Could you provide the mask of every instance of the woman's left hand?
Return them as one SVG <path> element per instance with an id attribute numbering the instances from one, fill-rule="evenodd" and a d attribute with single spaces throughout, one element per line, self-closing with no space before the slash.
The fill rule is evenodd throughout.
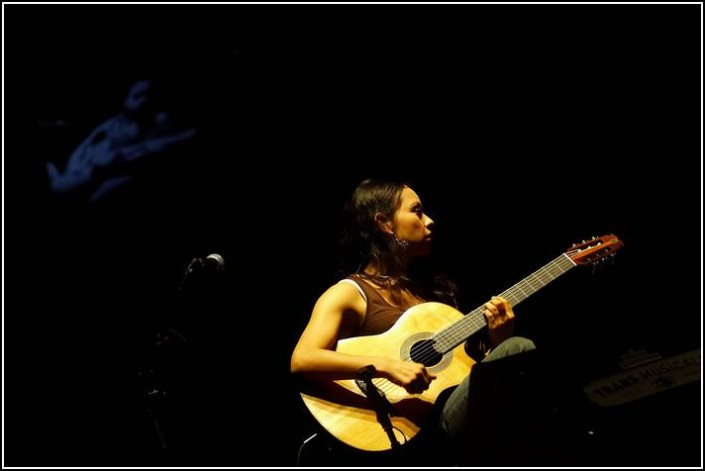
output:
<path id="1" fill-rule="evenodd" d="M 493 348 L 508 338 L 512 336 L 514 328 L 514 315 L 511 304 L 505 299 L 494 295 L 489 302 L 485 303 L 483 311 L 483 315 L 486 317 L 488 326 L 490 343 Z"/>

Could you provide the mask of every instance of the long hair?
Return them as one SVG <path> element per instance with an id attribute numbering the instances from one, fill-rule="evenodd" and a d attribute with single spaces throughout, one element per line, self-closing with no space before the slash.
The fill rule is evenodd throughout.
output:
<path id="1" fill-rule="evenodd" d="M 380 213 L 390 220 L 401 203 L 401 194 L 405 186 L 404 182 L 391 180 L 377 180 L 367 179 L 359 184 L 344 207 L 342 217 L 341 256 L 343 271 L 350 273 L 361 272 L 364 267 L 371 262 L 375 262 L 380 274 L 395 277 L 401 275 L 404 265 L 404 254 L 402 249 L 390 235 L 380 230 L 375 219 L 376 214 Z"/>
<path id="2" fill-rule="evenodd" d="M 402 287 L 412 285 L 428 299 L 438 300 L 457 307 L 457 289 L 454 283 L 444 276 L 436 273 L 425 264 L 418 264 L 414 259 L 407 272 L 405 249 L 395 237 L 381 230 L 375 218 L 378 212 L 390 221 L 401 204 L 401 193 L 407 185 L 404 181 L 389 179 L 366 179 L 359 184 L 344 207 L 342 215 L 342 232 L 340 241 L 341 255 L 341 265 L 343 274 L 356 273 L 368 278 L 380 285 L 388 287 L 393 297 L 399 294 Z M 370 262 L 374 262 L 379 273 L 375 276 L 366 274 L 362 271 Z M 423 269 L 417 265 L 423 265 Z"/>

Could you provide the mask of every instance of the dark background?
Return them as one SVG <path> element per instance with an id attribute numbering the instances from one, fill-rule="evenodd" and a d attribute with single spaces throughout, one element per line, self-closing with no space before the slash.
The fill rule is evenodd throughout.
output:
<path id="1" fill-rule="evenodd" d="M 460 284 L 468 311 L 553 259 L 575 241 L 612 232 L 625 242 L 615 265 L 603 271 L 575 270 L 517 308 L 520 332 L 535 339 L 568 395 L 565 420 L 582 445 L 560 459 L 560 465 L 697 465 L 702 445 L 700 382 L 611 409 L 599 409 L 581 396 L 584 384 L 619 371 L 618 358 L 632 349 L 674 355 L 700 347 L 702 303 L 698 307 L 701 200 L 700 5 L 696 5 L 216 6 L 5 6 L 5 15 L 5 294 L 5 464 L 13 466 L 294 466 L 300 442 L 314 431 L 288 376 L 288 357 L 318 295 L 336 280 L 338 215 L 345 198 L 363 177 L 391 175 L 407 178 L 436 222 L 434 257 Z M 80 198 L 58 198 L 50 193 L 44 165 L 50 160 L 62 169 L 73 149 L 101 122 L 118 112 L 130 84 L 147 76 L 156 80 L 164 105 L 183 123 L 199 127 L 195 141 L 145 163 L 131 184 L 93 205 Z M 180 292 L 176 289 L 191 258 L 221 253 L 227 265 L 223 275 L 195 277 Z M 167 450 L 161 450 L 150 409 L 162 429 Z M 582 441 L 589 428 L 595 435 L 586 446 Z"/>

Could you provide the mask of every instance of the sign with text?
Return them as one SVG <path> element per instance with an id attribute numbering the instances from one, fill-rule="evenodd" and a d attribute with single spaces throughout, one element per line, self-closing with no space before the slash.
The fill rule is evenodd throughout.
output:
<path id="1" fill-rule="evenodd" d="M 622 404 L 669 389 L 701 379 L 701 349 L 696 349 L 691 351 L 655 362 L 591 382 L 584 389 L 589 399 L 601 406 L 612 406 Z"/>

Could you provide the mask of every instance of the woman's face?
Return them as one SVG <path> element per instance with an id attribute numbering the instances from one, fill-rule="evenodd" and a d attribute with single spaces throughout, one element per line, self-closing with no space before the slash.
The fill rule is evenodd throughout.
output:
<path id="1" fill-rule="evenodd" d="M 393 219 L 393 230 L 396 237 L 401 240 L 409 243 L 407 250 L 408 254 L 413 256 L 420 255 L 424 255 L 430 253 L 431 239 L 431 228 L 434 223 L 432 219 L 423 212 L 421 201 L 417 194 L 410 187 L 405 187 L 401 194 L 401 203 L 399 208 L 395 213 Z"/>

